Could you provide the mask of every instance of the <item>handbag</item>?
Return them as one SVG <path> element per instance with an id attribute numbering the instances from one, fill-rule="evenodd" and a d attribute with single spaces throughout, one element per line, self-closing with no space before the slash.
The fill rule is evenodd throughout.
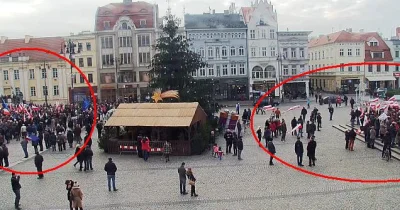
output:
<path id="1" fill-rule="evenodd" d="M 195 182 L 191 180 L 189 180 L 189 185 L 193 185 L 191 186 L 195 185 Z"/>

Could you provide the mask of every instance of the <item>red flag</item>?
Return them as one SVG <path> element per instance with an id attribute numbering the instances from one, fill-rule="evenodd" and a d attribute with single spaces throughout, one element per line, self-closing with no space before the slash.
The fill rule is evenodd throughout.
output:
<path id="1" fill-rule="evenodd" d="M 3 109 L 3 113 L 4 115 L 8 115 L 9 116 L 10 115 L 10 111 L 7 109 Z"/>
<path id="2" fill-rule="evenodd" d="M 35 111 L 39 111 L 41 109 L 39 107 L 32 105 L 32 110 Z"/>

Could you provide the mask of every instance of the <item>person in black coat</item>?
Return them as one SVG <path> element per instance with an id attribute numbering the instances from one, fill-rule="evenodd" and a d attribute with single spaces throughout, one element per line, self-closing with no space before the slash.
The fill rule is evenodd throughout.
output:
<path id="1" fill-rule="evenodd" d="M 116 191 L 117 191 L 115 184 L 115 174 L 117 170 L 117 166 L 115 164 L 112 160 L 112 158 L 109 158 L 109 160 L 105 165 L 104 169 L 107 173 L 108 187 L 109 191 L 111 191 L 111 183 L 112 181 L 113 190 Z"/>
<path id="2" fill-rule="evenodd" d="M 321 123 L 322 125 L 322 117 L 320 113 L 318 113 L 317 116 L 317 129 L 319 132 L 321 127 L 322 129 Z"/>
<path id="3" fill-rule="evenodd" d="M 268 140 L 267 147 L 268 151 L 274 155 L 276 154 L 275 146 L 274 145 L 272 141 L 273 140 L 269 141 Z M 269 165 L 274 165 L 272 161 L 273 160 L 273 156 L 271 154 L 270 158 Z"/>
<path id="4" fill-rule="evenodd" d="M 297 137 L 297 140 L 295 144 L 295 152 L 297 156 L 297 160 L 298 166 L 305 166 L 302 163 L 304 150 L 303 145 L 303 144 L 300 139 L 300 137 Z"/>
<path id="5" fill-rule="evenodd" d="M 292 130 L 297 126 L 297 122 L 296 117 L 294 117 L 291 122 Z M 292 136 L 294 135 L 298 135 L 297 134 L 296 130 L 292 132 Z"/>
<path id="6" fill-rule="evenodd" d="M 56 135 L 54 132 L 50 132 L 50 134 L 49 138 L 52 149 L 52 151 L 56 151 L 57 136 Z"/>
<path id="7" fill-rule="evenodd" d="M 83 152 L 84 162 L 84 171 L 93 170 L 92 163 L 93 152 L 88 145 Z"/>
<path id="8" fill-rule="evenodd" d="M 73 142 L 74 138 L 73 135 L 73 131 L 69 128 L 67 132 L 67 139 L 69 146 L 69 148 L 72 148 L 73 146 Z"/>
<path id="9" fill-rule="evenodd" d="M 332 106 L 329 106 L 328 110 L 330 114 L 330 122 L 332 120 L 334 109 Z"/>
<path id="10" fill-rule="evenodd" d="M 87 133 L 84 139 L 85 141 L 89 138 L 89 139 L 87 144 L 87 146 L 91 148 L 92 144 L 92 138 L 90 138 L 89 137 L 89 133 Z"/>
<path id="11" fill-rule="evenodd" d="M 74 183 L 74 181 L 72 180 L 66 180 L 65 182 L 67 193 L 67 198 L 69 202 L 70 210 L 73 210 L 72 203 L 73 199 L 72 201 L 71 191 L 73 187 Z"/>
<path id="12" fill-rule="evenodd" d="M 19 183 L 20 179 L 20 176 L 19 176 L 14 173 L 12 173 L 11 183 L 13 192 L 14 192 L 15 196 L 15 209 L 19 210 L 21 209 L 20 206 L 19 201 L 20 203 L 20 194 L 21 184 Z"/>
<path id="13" fill-rule="evenodd" d="M 347 130 L 345 132 L 345 139 L 346 143 L 345 147 L 346 151 L 349 147 L 349 141 L 350 137 L 349 132 L 351 131 Z"/>
<path id="14" fill-rule="evenodd" d="M 238 141 L 237 142 L 238 156 L 238 160 L 242 160 L 241 155 L 243 148 L 243 144 L 242 137 L 239 137 Z"/>
<path id="15" fill-rule="evenodd" d="M 391 139 L 389 131 L 387 131 L 383 137 L 383 143 L 384 143 L 382 151 L 382 158 L 384 158 L 384 154 L 386 149 L 390 150 L 389 151 L 389 156 L 391 159 Z"/>
<path id="16" fill-rule="evenodd" d="M 355 102 L 353 98 L 351 98 L 350 101 L 351 109 L 354 109 L 354 106 Z M 347 104 L 346 103 L 346 105 L 347 105 Z"/>
<path id="17" fill-rule="evenodd" d="M 43 133 L 44 127 L 42 122 L 40 122 L 37 128 L 38 135 L 39 139 L 39 147 L 40 151 L 43 151 L 43 140 L 44 136 Z"/>
<path id="18" fill-rule="evenodd" d="M 303 109 L 301 111 L 302 119 L 305 120 L 306 119 L 307 111 L 305 107 L 303 107 Z"/>
<path id="19" fill-rule="evenodd" d="M 1 157 L 3 159 L 0 159 L 1 163 L 0 164 L 5 167 L 8 167 L 9 166 L 8 155 L 9 157 L 9 152 L 7 147 L 6 144 L 3 144 L 1 147 L 2 152 Z M 4 160 L 4 165 L 3 163 Z"/>
<path id="20" fill-rule="evenodd" d="M 75 168 L 78 163 L 79 163 L 80 166 L 79 169 L 80 167 L 79 171 L 82 171 L 82 164 L 84 160 L 83 157 L 84 157 L 83 154 L 83 150 L 79 155 L 78 153 L 80 149 L 80 145 L 78 144 L 77 143 L 75 151 L 75 155 L 78 154 L 76 158 L 77 158 L 77 162 L 75 164 L 74 162 L 74 166 Z"/>
<path id="21" fill-rule="evenodd" d="M 38 177 L 38 179 L 42 179 L 44 176 L 42 172 L 41 174 L 42 170 L 42 165 L 44 160 L 42 155 L 39 154 L 39 152 L 36 152 L 36 155 L 34 159 L 35 166 L 37 169 L 38 174 L 39 172 Z"/>
<path id="22" fill-rule="evenodd" d="M 101 121 L 100 120 L 97 124 L 96 128 L 97 128 L 98 135 L 98 139 L 102 138 L 101 137 L 101 133 L 103 128 L 103 122 Z"/>
<path id="23" fill-rule="evenodd" d="M 315 139 L 315 136 L 312 136 L 310 141 L 309 142 L 307 146 L 307 155 L 309 158 L 309 166 L 312 167 L 310 166 L 315 166 L 315 160 L 316 160 L 315 156 L 315 152 L 317 144 L 314 139 Z"/>

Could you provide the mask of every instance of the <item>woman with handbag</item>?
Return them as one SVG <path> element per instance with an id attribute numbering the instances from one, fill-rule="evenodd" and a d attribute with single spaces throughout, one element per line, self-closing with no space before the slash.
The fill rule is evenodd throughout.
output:
<path id="1" fill-rule="evenodd" d="M 192 198 L 193 196 L 197 197 L 199 195 L 195 193 L 195 184 L 196 180 L 191 169 L 192 168 L 188 168 L 187 172 L 187 176 L 189 180 L 189 185 L 191 185 L 191 194 Z"/>

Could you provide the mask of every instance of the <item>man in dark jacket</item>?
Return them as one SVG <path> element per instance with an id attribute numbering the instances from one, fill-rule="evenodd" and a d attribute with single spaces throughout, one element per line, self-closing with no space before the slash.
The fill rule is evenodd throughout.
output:
<path id="1" fill-rule="evenodd" d="M 350 101 L 351 109 L 354 109 L 354 105 L 355 103 L 354 99 L 351 97 Z"/>
<path id="2" fill-rule="evenodd" d="M 345 147 L 346 151 L 349 147 L 349 139 L 350 137 L 349 132 L 351 131 L 347 130 L 345 132 L 345 139 L 346 143 Z"/>
<path id="3" fill-rule="evenodd" d="M 329 106 L 328 110 L 330 114 L 330 122 L 332 120 L 334 109 L 332 106 Z"/>
<path id="4" fill-rule="evenodd" d="M 305 166 L 302 163 L 303 155 L 304 151 L 303 144 L 300 139 L 300 137 L 297 137 L 297 140 L 295 144 L 295 152 L 297 156 L 298 167 L 299 166 Z"/>
<path id="5" fill-rule="evenodd" d="M 291 122 L 292 131 L 297 125 L 297 122 L 296 117 L 294 117 Z M 292 136 L 294 135 L 298 135 L 297 134 L 296 130 L 292 132 Z"/>
<path id="6" fill-rule="evenodd" d="M 243 144 L 242 137 L 239 137 L 237 144 L 238 154 L 238 160 L 242 160 L 241 155 L 243 148 Z"/>
<path id="7" fill-rule="evenodd" d="M 3 144 L 1 147 L 2 152 L 1 157 L 2 158 L 1 161 L 1 165 L 5 167 L 8 167 L 9 166 L 8 155 L 9 157 L 9 152 L 7 147 L 6 144 Z M 4 165 L 3 163 L 4 160 Z"/>
<path id="8" fill-rule="evenodd" d="M 267 147 L 268 151 L 274 155 L 275 155 L 276 152 L 275 147 L 272 141 L 268 141 Z M 272 161 L 273 160 L 273 156 L 271 154 L 270 158 L 269 165 L 274 165 Z"/>
<path id="9" fill-rule="evenodd" d="M 233 135 L 232 131 L 228 130 L 227 131 L 224 136 L 224 137 L 226 141 L 226 154 L 231 153 L 232 145 L 234 136 Z"/>
<path id="10" fill-rule="evenodd" d="M 20 180 L 20 176 L 18 176 L 14 173 L 12 173 L 11 183 L 12 187 L 12 189 L 16 197 L 15 198 L 15 209 L 19 210 L 21 209 L 20 206 L 19 201 L 20 203 L 20 192 L 21 186 L 19 182 Z"/>
<path id="11" fill-rule="evenodd" d="M 89 146 L 86 146 L 85 150 L 83 151 L 84 155 L 83 153 L 84 159 L 84 171 L 93 170 L 92 163 L 93 152 L 90 148 Z"/>
<path id="12" fill-rule="evenodd" d="M 303 109 L 301 111 L 302 119 L 305 120 L 306 119 L 307 111 L 305 107 L 303 107 Z"/>
<path id="13" fill-rule="evenodd" d="M 391 139 L 389 131 L 387 131 L 383 137 L 383 143 L 384 143 L 382 151 L 382 158 L 384 158 L 384 154 L 387 148 L 389 151 L 389 158 L 391 158 Z"/>
<path id="14" fill-rule="evenodd" d="M 42 179 L 44 176 L 42 172 L 41 174 L 42 170 L 42 165 L 44 160 L 42 155 L 39 154 L 39 152 L 36 152 L 36 155 L 34 159 L 35 166 L 37 169 L 38 174 L 39 172 L 38 177 L 38 179 Z"/>
<path id="15" fill-rule="evenodd" d="M 112 160 L 112 158 L 109 158 L 109 160 L 105 165 L 104 170 L 107 172 L 108 186 L 109 191 L 111 191 L 111 180 L 113 183 L 112 182 L 113 189 L 114 191 L 118 191 L 117 190 L 115 186 L 115 173 L 117 170 L 117 168 L 115 164 Z"/>
<path id="16" fill-rule="evenodd" d="M 186 173 L 185 164 L 184 161 L 178 169 L 179 178 L 180 182 L 180 193 L 181 195 L 185 195 L 189 193 L 186 192 Z"/>
<path id="17" fill-rule="evenodd" d="M 314 139 L 315 139 L 315 136 L 312 136 L 310 141 L 309 142 L 307 146 L 307 155 L 309 158 L 309 165 L 310 167 L 315 166 L 315 160 L 316 160 L 315 156 L 315 152 L 317 144 L 316 143 Z"/>
<path id="18" fill-rule="evenodd" d="M 319 132 L 321 127 L 322 129 L 321 123 L 322 125 L 322 117 L 320 113 L 318 113 L 317 118 L 317 129 Z"/>
<path id="19" fill-rule="evenodd" d="M 101 137 L 101 133 L 103 128 L 103 124 L 102 121 L 100 121 L 98 122 L 96 128 L 97 126 L 98 138 L 99 140 Z"/>

